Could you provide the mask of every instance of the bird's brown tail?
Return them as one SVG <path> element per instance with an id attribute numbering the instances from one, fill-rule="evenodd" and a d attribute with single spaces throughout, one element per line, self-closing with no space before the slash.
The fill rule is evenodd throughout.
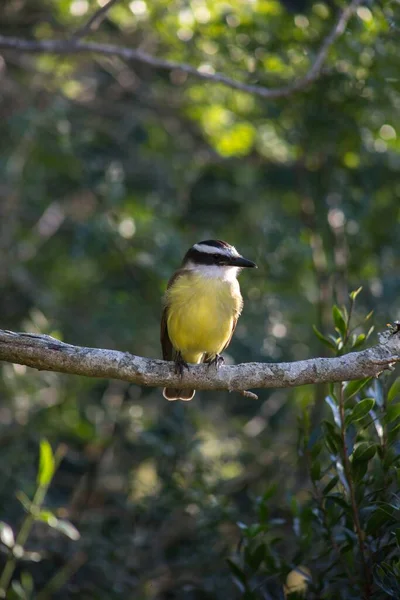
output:
<path id="1" fill-rule="evenodd" d="M 189 401 L 193 398 L 195 394 L 195 390 L 188 389 L 170 388 L 164 388 L 163 395 L 167 400 L 172 401 L 178 400 Z"/>

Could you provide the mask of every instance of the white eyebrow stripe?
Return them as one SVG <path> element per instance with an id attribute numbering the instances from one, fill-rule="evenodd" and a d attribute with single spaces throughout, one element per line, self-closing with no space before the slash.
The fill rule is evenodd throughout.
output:
<path id="1" fill-rule="evenodd" d="M 219 254 L 223 256 L 240 256 L 236 249 L 232 246 L 228 248 L 222 248 L 211 246 L 204 244 L 194 244 L 193 249 L 204 253 L 213 254 Z"/>

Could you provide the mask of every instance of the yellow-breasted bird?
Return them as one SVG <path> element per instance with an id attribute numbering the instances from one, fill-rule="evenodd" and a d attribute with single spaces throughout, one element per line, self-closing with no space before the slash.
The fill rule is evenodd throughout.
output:
<path id="1" fill-rule="evenodd" d="M 237 277 L 242 268 L 257 267 L 255 263 L 242 257 L 234 247 L 221 240 L 206 240 L 196 244 L 189 249 L 184 258 L 181 267 L 170 278 L 164 298 L 164 308 L 161 321 L 161 342 L 164 360 L 175 361 L 177 371 L 181 373 L 188 363 L 213 363 L 218 367 L 223 361 L 220 353 L 229 345 L 243 306 L 243 302 Z M 192 400 L 196 390 L 173 388 L 165 388 L 162 393 L 167 400 Z"/>

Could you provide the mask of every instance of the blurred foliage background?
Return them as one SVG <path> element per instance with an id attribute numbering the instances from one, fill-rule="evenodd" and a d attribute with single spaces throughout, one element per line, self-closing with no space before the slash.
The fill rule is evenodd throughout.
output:
<path id="1" fill-rule="evenodd" d="M 385 1 L 360 5 L 344 36 L 332 48 L 320 79 L 306 90 L 278 100 L 266 100 L 216 84 L 108 56 L 94 55 L 55 56 L 5 51 L 0 55 L 0 328 L 46 333 L 73 344 L 113 348 L 159 358 L 160 300 L 168 279 L 189 246 L 205 238 L 226 239 L 260 268 L 241 277 L 245 308 L 226 358 L 234 362 L 296 360 L 327 353 L 312 331 L 313 323 L 325 334 L 331 326 L 331 304 L 347 302 L 348 292 L 363 285 L 357 308 L 362 316 L 372 310 L 378 331 L 400 316 L 399 240 L 400 208 L 399 66 L 400 45 L 398 3 Z M 236 523 L 254 520 L 256 498 L 275 482 L 279 491 L 269 509 L 273 517 L 283 518 L 285 502 L 305 500 L 309 481 L 297 462 L 297 418 L 307 406 L 314 424 L 324 416 L 326 389 L 309 386 L 292 390 L 261 390 L 257 402 L 229 393 L 198 393 L 192 403 L 166 403 L 158 389 L 143 389 L 124 383 L 33 372 L 20 365 L 2 364 L 0 381 L 1 515 L 13 528 L 19 525 L 24 510 L 14 498 L 18 490 L 33 494 L 40 437 L 47 436 L 54 449 L 60 442 L 68 447 L 46 499 L 48 506 L 75 524 L 82 537 L 72 541 L 47 528 L 35 527 L 30 546 L 43 554 L 41 562 L 29 567 L 38 589 L 78 552 L 85 558 L 54 598 L 223 600 L 237 597 L 225 559 L 237 550 L 242 534 Z M 116 3 L 92 38 L 98 41 L 140 48 L 152 54 L 270 87 L 282 85 L 305 73 L 336 18 L 340 5 L 335 2 L 248 0 L 122 0 Z M 2 0 L 1 34 L 39 39 L 70 37 L 101 4 L 92 0 Z"/>

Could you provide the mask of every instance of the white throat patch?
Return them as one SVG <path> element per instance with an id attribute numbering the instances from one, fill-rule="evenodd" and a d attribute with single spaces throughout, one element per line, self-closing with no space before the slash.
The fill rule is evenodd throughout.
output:
<path id="1" fill-rule="evenodd" d="M 185 265 L 185 268 L 193 271 L 205 278 L 217 278 L 226 281 L 232 281 L 236 279 L 239 272 L 241 268 L 229 266 L 213 265 L 208 265 L 196 264 L 190 261 Z"/>

